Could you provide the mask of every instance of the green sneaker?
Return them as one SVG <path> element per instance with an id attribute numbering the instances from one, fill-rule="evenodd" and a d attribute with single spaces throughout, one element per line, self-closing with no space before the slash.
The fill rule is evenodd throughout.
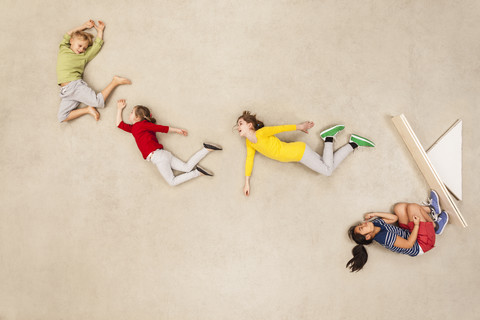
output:
<path id="1" fill-rule="evenodd" d="M 369 147 L 375 147 L 375 144 L 371 141 L 365 138 L 355 134 L 352 134 L 349 141 L 350 142 L 356 143 L 358 146 Z"/>
<path id="2" fill-rule="evenodd" d="M 325 130 L 320 134 L 321 138 L 325 141 L 326 138 L 329 137 L 335 137 L 337 133 L 338 133 L 344 129 L 346 127 L 343 125 L 336 125 L 332 127 Z"/>

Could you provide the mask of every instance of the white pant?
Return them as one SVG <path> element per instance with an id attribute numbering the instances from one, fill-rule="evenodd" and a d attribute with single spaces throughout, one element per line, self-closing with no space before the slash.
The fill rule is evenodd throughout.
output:
<path id="1" fill-rule="evenodd" d="M 201 150 L 196 153 L 189 159 L 187 163 L 184 162 L 173 155 L 170 152 L 163 149 L 158 149 L 154 151 L 150 161 L 156 165 L 160 173 L 169 185 L 174 186 L 197 177 L 201 175 L 198 170 L 191 170 L 196 166 L 198 162 L 206 156 L 209 152 L 206 148 L 202 148 Z M 174 177 L 173 170 L 181 171 L 186 173 L 184 173 Z"/>
<path id="2" fill-rule="evenodd" d="M 70 112 L 77 108 L 80 103 L 99 108 L 103 108 L 105 105 L 104 98 L 101 92 L 97 94 L 94 90 L 90 88 L 86 82 L 81 79 L 73 81 L 63 87 L 60 88 L 60 97 L 62 98 L 59 109 L 58 114 L 58 119 L 61 123 L 69 116 Z"/>
<path id="3" fill-rule="evenodd" d="M 323 158 L 318 154 L 311 149 L 307 144 L 305 150 L 305 151 L 300 162 L 312 170 L 317 172 L 326 176 L 330 176 L 337 167 L 349 154 L 353 152 L 353 148 L 349 143 L 340 148 L 333 154 L 333 142 L 325 142 L 324 147 Z"/>

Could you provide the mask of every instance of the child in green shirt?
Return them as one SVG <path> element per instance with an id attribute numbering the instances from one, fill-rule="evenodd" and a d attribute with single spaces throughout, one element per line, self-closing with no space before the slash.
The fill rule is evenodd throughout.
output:
<path id="1" fill-rule="evenodd" d="M 98 21 L 98 27 L 93 20 L 89 20 L 79 27 L 73 29 L 64 35 L 63 41 L 61 42 L 57 61 L 57 82 L 60 87 L 60 96 L 62 99 L 58 114 L 58 118 L 60 122 L 72 120 L 86 114 L 91 114 L 98 122 L 100 115 L 96 108 L 103 108 L 105 105 L 105 101 L 115 87 L 122 84 L 131 84 L 131 81 L 125 78 L 115 76 L 109 85 L 97 94 L 83 81 L 82 77 L 86 64 L 94 58 L 100 50 L 103 44 L 103 33 L 105 25 L 102 21 Z M 97 33 L 97 37 L 93 41 L 93 35 L 83 31 L 92 27 L 96 29 Z M 80 103 L 84 103 L 88 106 L 84 108 L 78 108 Z"/>

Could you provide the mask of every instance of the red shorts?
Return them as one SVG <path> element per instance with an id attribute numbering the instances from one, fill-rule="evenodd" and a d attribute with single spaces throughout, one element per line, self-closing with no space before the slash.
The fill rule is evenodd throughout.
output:
<path id="1" fill-rule="evenodd" d="M 434 224 L 433 222 L 419 222 L 419 228 L 418 232 L 417 241 L 424 253 L 430 250 L 434 247 L 435 243 L 436 233 L 435 235 Z M 407 225 L 399 223 L 399 227 L 408 230 L 412 232 L 414 226 L 414 222 L 410 221 Z"/>

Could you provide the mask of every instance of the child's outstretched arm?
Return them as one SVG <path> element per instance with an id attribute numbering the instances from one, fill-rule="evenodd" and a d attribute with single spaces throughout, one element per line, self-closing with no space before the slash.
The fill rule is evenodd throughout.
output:
<path id="1" fill-rule="evenodd" d="M 262 134 L 266 136 L 276 135 L 276 134 L 287 131 L 293 131 L 298 130 L 308 134 L 308 130 L 314 126 L 314 122 L 310 121 L 306 121 L 297 125 L 285 125 L 275 126 L 263 127 L 262 129 L 263 133 Z"/>
<path id="2" fill-rule="evenodd" d="M 82 31 L 94 27 L 94 22 L 93 20 L 89 20 L 80 26 L 71 30 L 68 32 L 66 32 L 70 35 L 75 32 L 78 31 Z"/>
<path id="3" fill-rule="evenodd" d="M 391 224 L 392 224 L 398 221 L 398 216 L 394 214 L 390 213 L 372 212 L 373 213 L 369 213 L 365 214 L 364 218 L 365 220 L 366 221 L 374 217 L 378 217 L 383 219 L 386 223 Z"/>
<path id="4" fill-rule="evenodd" d="M 243 191 L 245 196 L 249 196 L 250 194 L 250 186 L 249 181 L 250 183 L 250 177 L 253 169 L 253 165 L 255 153 L 256 152 L 254 148 L 250 145 L 249 146 L 248 140 L 246 144 L 247 148 L 247 155 L 245 163 L 245 183 Z"/>
<path id="5" fill-rule="evenodd" d="M 296 130 L 298 130 L 308 134 L 308 130 L 312 128 L 314 126 L 314 122 L 312 121 L 306 121 L 297 125 L 296 126 Z"/>
<path id="6" fill-rule="evenodd" d="M 116 123 L 117 128 L 119 125 L 123 120 L 123 110 L 126 106 L 126 101 L 125 99 L 121 99 L 117 101 L 117 110 Z"/>
<path id="7" fill-rule="evenodd" d="M 250 179 L 250 176 L 245 176 L 245 183 L 243 191 L 245 196 L 249 196 L 250 192 L 250 187 L 249 183 Z"/>
<path id="8" fill-rule="evenodd" d="M 105 26 L 104 22 L 99 20 L 98 23 L 98 27 L 94 22 L 93 27 L 96 29 L 97 33 L 97 38 L 104 40 L 103 39 L 103 34 Z"/>
<path id="9" fill-rule="evenodd" d="M 188 131 L 184 129 L 175 128 L 171 127 L 169 127 L 169 129 L 168 133 L 173 133 L 182 134 L 180 135 L 186 136 L 188 135 Z"/>

